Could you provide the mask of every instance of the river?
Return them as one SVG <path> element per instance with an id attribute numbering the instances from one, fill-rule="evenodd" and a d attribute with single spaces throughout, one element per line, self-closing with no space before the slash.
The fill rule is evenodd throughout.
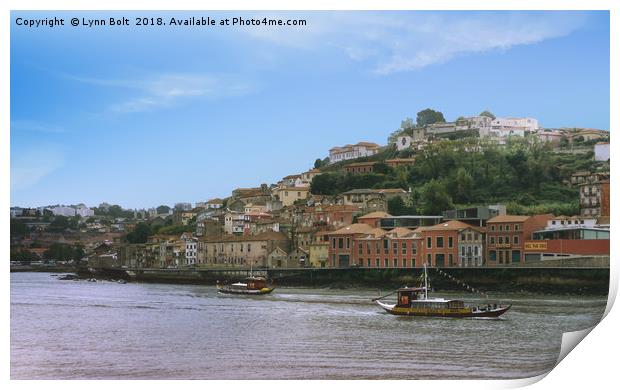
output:
<path id="1" fill-rule="evenodd" d="M 410 318 L 387 314 L 369 300 L 378 294 L 377 290 L 348 290 L 277 288 L 270 296 L 242 297 L 218 294 L 214 286 L 97 282 L 61 280 L 48 273 L 11 273 L 10 363 L 11 379 L 460 379 L 505 379 L 531 377 L 553 368 L 559 353 L 562 333 L 592 326 L 600 320 L 606 306 L 606 296 L 561 296 L 529 294 L 504 294 L 491 297 L 514 305 L 500 320 L 468 319 Z M 467 303 L 482 303 L 473 294 L 438 293 L 434 296 L 465 298 Z"/>

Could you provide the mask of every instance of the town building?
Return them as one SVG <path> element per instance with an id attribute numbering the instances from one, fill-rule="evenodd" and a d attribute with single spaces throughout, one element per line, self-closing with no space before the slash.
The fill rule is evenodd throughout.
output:
<path id="1" fill-rule="evenodd" d="M 367 162 L 361 162 L 348 164 L 344 166 L 344 168 L 345 172 L 350 173 L 356 174 L 363 173 L 371 173 L 373 172 L 373 168 L 376 163 L 376 161 L 371 161 Z"/>
<path id="2" fill-rule="evenodd" d="M 527 133 L 534 133 L 540 128 L 538 120 L 534 118 L 517 118 L 509 117 L 501 118 L 499 117 L 492 120 L 491 125 L 490 135 L 503 138 L 510 136 L 518 136 L 522 137 Z"/>
<path id="3" fill-rule="evenodd" d="M 308 187 L 284 187 L 276 189 L 276 195 L 281 202 L 284 207 L 293 205 L 296 201 L 306 199 L 309 197 L 310 191 Z"/>
<path id="4" fill-rule="evenodd" d="M 414 165 L 415 161 L 415 158 L 396 158 L 394 159 L 386 159 L 385 162 L 386 165 L 392 168 L 405 167 Z"/>
<path id="5" fill-rule="evenodd" d="M 594 154 L 595 152 L 594 159 L 597 161 L 606 161 L 610 160 L 610 143 L 608 142 L 600 142 L 594 145 Z"/>
<path id="6" fill-rule="evenodd" d="M 388 216 L 381 218 L 380 223 L 380 228 L 385 229 L 393 229 L 398 227 L 402 227 L 407 228 L 412 230 L 416 229 L 420 227 L 425 227 L 437 225 L 443 221 L 443 216 L 430 216 L 408 215 L 404 215 L 402 216 Z"/>
<path id="7" fill-rule="evenodd" d="M 506 205 L 497 205 L 481 206 L 459 209 L 447 210 L 443 212 L 443 220 L 457 220 L 473 225 L 481 227 L 486 225 L 486 221 L 498 215 L 506 215 Z"/>
<path id="8" fill-rule="evenodd" d="M 48 208 L 48 210 L 50 210 L 54 216 L 59 216 L 72 217 L 76 215 L 76 209 L 72 207 L 59 205 L 60 206 L 56 206 Z"/>
<path id="9" fill-rule="evenodd" d="M 602 180 L 588 183 L 583 183 L 579 185 L 580 191 L 580 203 L 581 215 L 594 217 L 603 216 L 610 216 L 610 180 Z"/>
<path id="10" fill-rule="evenodd" d="M 329 266 L 329 237 L 328 235 L 329 231 L 323 230 L 317 232 L 313 234 L 312 242 L 310 243 L 309 250 L 309 261 L 311 267 L 320 268 L 324 268 Z"/>
<path id="11" fill-rule="evenodd" d="M 550 214 L 527 216 L 509 215 L 502 215 L 492 218 L 487 221 L 486 232 L 487 237 L 486 245 L 487 249 L 486 264 L 492 266 L 498 266 L 525 262 L 525 256 L 524 258 L 525 241 L 532 240 L 533 232 L 544 228 L 549 220 L 554 217 Z"/>
<path id="12" fill-rule="evenodd" d="M 267 232 L 256 235 L 244 236 L 229 235 L 210 237 L 205 237 L 198 240 L 198 262 L 199 266 L 210 267 L 266 267 L 268 255 L 277 247 L 288 248 L 288 239 L 282 232 Z"/>
<path id="13" fill-rule="evenodd" d="M 224 216 L 224 232 L 227 234 L 243 234 L 245 226 L 245 217 L 244 213 L 233 211 L 227 211 Z"/>
<path id="14" fill-rule="evenodd" d="M 208 209 L 219 209 L 223 207 L 224 201 L 223 199 L 218 198 L 214 198 L 205 202 L 205 207 Z"/>
<path id="15" fill-rule="evenodd" d="M 391 215 L 385 212 L 381 211 L 375 211 L 358 217 L 357 220 L 358 223 L 363 223 L 376 228 L 381 228 L 381 219 L 392 217 Z"/>
<path id="16" fill-rule="evenodd" d="M 470 225 L 460 221 L 454 220 L 450 220 L 433 226 L 418 228 L 416 231 L 421 233 L 422 236 L 424 260 L 427 265 L 435 267 L 465 267 L 480 266 L 484 265 L 484 229 L 479 227 Z"/>
<path id="17" fill-rule="evenodd" d="M 330 164 L 333 164 L 342 161 L 364 157 L 372 156 L 378 153 L 381 147 L 378 144 L 369 142 L 359 142 L 359 143 L 352 145 L 347 144 L 347 145 L 340 147 L 335 147 L 329 150 L 329 160 Z"/>
<path id="18" fill-rule="evenodd" d="M 182 202 L 180 203 L 176 203 L 174 206 L 174 210 L 177 211 L 188 211 L 192 210 L 192 203 Z"/>

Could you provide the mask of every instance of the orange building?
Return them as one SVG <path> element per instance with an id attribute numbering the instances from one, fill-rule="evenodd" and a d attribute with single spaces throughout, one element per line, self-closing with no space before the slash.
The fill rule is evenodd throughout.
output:
<path id="1" fill-rule="evenodd" d="M 479 227 L 473 226 L 457 220 L 452 220 L 429 227 L 418 228 L 414 231 L 422 233 L 422 250 L 425 261 L 427 265 L 437 267 L 474 266 L 480 266 L 484 264 L 484 229 Z"/>
<path id="2" fill-rule="evenodd" d="M 551 213 L 543 215 L 526 216 L 510 215 L 503 215 L 492 218 L 487 221 L 486 244 L 487 250 L 486 263 L 491 266 L 508 264 L 513 263 L 523 263 L 525 260 L 524 250 L 525 240 L 531 240 L 534 231 L 542 229 L 546 226 L 548 220 L 554 217 Z"/>
<path id="3" fill-rule="evenodd" d="M 381 226 L 380 223 L 382 218 L 391 217 L 391 215 L 385 212 L 381 211 L 375 211 L 377 212 L 372 212 L 368 214 L 358 217 L 357 220 L 358 223 L 363 223 L 369 225 L 369 226 L 378 228 Z"/>

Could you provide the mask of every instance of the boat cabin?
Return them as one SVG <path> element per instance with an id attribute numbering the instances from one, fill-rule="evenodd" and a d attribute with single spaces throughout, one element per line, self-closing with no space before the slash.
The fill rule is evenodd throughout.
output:
<path id="1" fill-rule="evenodd" d="M 398 299 L 396 307 L 407 308 L 415 307 L 415 308 L 438 309 L 460 309 L 465 308 L 463 300 L 448 300 L 441 298 L 426 299 L 425 288 L 421 287 L 422 288 L 403 288 L 398 290 Z"/>
<path id="2" fill-rule="evenodd" d="M 261 277 L 250 277 L 246 278 L 247 289 L 252 290 L 259 290 L 266 287 L 267 286 L 267 282 L 265 278 Z"/>

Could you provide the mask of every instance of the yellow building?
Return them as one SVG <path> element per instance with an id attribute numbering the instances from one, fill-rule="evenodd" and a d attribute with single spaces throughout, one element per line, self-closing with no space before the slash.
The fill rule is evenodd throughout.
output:
<path id="1" fill-rule="evenodd" d="M 309 261 L 311 267 L 320 268 L 329 267 L 328 256 L 328 243 L 329 243 L 327 235 L 328 231 L 319 231 L 313 235 L 312 241 L 309 247 Z"/>
<path id="2" fill-rule="evenodd" d="M 282 202 L 283 206 L 288 206 L 293 205 L 295 201 L 300 200 L 306 199 L 310 196 L 310 191 L 309 187 L 285 187 L 277 189 L 277 195 L 280 201 Z"/>

